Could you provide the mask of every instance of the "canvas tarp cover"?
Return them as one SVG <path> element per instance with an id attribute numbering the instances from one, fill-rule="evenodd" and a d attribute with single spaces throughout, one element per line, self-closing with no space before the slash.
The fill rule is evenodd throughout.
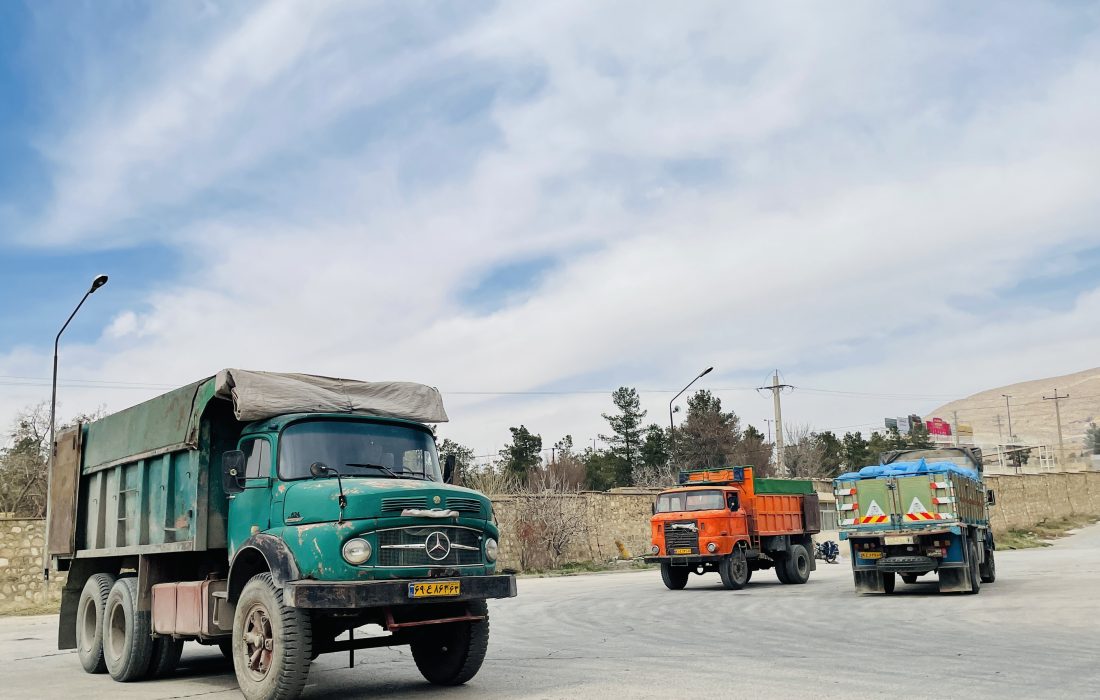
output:
<path id="1" fill-rule="evenodd" d="M 331 412 L 393 417 L 424 423 L 440 423 L 448 420 L 439 391 L 435 388 L 412 382 L 369 382 L 304 374 L 263 372 L 237 369 L 224 369 L 217 374 L 215 392 L 218 397 L 232 400 L 236 417 L 240 421 L 254 421 L 291 413 L 308 412 Z"/>

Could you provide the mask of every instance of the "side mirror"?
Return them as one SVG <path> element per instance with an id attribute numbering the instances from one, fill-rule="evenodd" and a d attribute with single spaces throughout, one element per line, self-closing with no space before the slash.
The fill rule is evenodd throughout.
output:
<path id="1" fill-rule="evenodd" d="M 458 475 L 456 454 L 449 454 L 445 456 L 443 472 L 443 479 L 445 483 L 454 484 Z"/>
<path id="2" fill-rule="evenodd" d="M 991 490 L 987 490 L 987 504 L 993 506 L 991 505 L 996 505 L 995 491 Z"/>
<path id="3" fill-rule="evenodd" d="M 319 462 L 315 462 L 310 465 L 310 475 L 315 478 L 328 475 L 332 471 L 323 463 Z"/>
<path id="4" fill-rule="evenodd" d="M 656 502 L 655 502 L 651 504 L 651 511 L 653 515 L 656 515 L 657 510 L 656 506 Z"/>
<path id="5" fill-rule="evenodd" d="M 222 461 L 223 473 L 223 489 L 226 494 L 234 494 L 239 493 L 244 490 L 244 478 L 246 459 L 243 451 L 239 450 L 231 450 L 223 453 Z"/>

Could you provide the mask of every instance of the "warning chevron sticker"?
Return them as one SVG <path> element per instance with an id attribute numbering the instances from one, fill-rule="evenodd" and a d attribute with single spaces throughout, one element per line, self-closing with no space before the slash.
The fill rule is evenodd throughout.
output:
<path id="1" fill-rule="evenodd" d="M 878 505 L 876 501 L 872 500 L 867 510 L 866 511 L 865 515 L 870 516 L 879 516 L 886 515 L 882 508 Z"/>
<path id="2" fill-rule="evenodd" d="M 924 513 L 928 512 L 924 505 L 921 502 L 918 497 L 914 497 L 911 503 L 909 510 L 907 511 L 909 514 L 913 514 Z"/>

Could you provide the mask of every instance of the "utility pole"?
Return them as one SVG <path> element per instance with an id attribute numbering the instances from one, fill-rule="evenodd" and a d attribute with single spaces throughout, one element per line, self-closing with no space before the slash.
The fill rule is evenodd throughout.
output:
<path id="1" fill-rule="evenodd" d="M 1000 414 L 996 414 L 996 422 L 998 429 L 998 442 L 1003 444 L 1003 440 L 1002 421 Z"/>
<path id="2" fill-rule="evenodd" d="M 958 415 L 958 411 L 954 409 L 953 414 L 953 429 L 954 439 L 953 443 L 955 447 L 959 446 Z"/>
<path id="3" fill-rule="evenodd" d="M 780 394 L 783 389 L 787 388 L 794 389 L 792 385 L 784 384 L 780 384 L 779 379 L 778 370 L 775 370 L 771 386 L 759 387 L 758 390 L 769 389 L 773 394 L 773 401 L 775 417 L 775 437 L 776 453 L 777 475 L 784 476 L 786 472 L 783 450 L 783 425 L 781 417 L 781 407 Z"/>
<path id="4" fill-rule="evenodd" d="M 1060 417 L 1060 409 L 1059 400 L 1069 398 L 1069 394 L 1060 396 L 1056 388 L 1053 397 L 1043 396 L 1043 400 L 1053 400 L 1055 404 L 1059 446 L 1059 455 L 1058 460 L 1059 466 L 1064 467 L 1064 449 L 1062 427 Z"/>
<path id="5" fill-rule="evenodd" d="M 1012 429 L 1011 416 L 1011 410 L 1009 400 L 1012 395 L 1002 394 L 1005 399 L 1006 403 L 1007 418 L 1008 424 L 1008 434 L 1009 440 L 1013 440 L 1015 436 Z"/>
<path id="6" fill-rule="evenodd" d="M 767 425 L 768 433 L 768 442 L 771 443 L 772 441 L 772 425 L 775 421 L 772 419 L 768 419 L 764 418 Z"/>

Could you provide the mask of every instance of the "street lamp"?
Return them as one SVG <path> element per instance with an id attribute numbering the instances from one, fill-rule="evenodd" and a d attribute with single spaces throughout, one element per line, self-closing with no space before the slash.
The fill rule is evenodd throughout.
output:
<path id="1" fill-rule="evenodd" d="M 62 334 L 89 296 L 108 282 L 108 275 L 102 274 L 94 278 L 89 288 L 68 318 L 55 337 L 53 357 L 53 365 L 50 416 L 47 475 L 47 494 L 46 507 L 47 511 L 46 526 L 46 534 L 43 554 L 44 580 L 48 582 L 49 578 L 49 522 L 48 511 L 50 503 L 52 487 L 52 471 L 54 466 L 57 381 L 58 357 L 59 342 Z"/>
<path id="2" fill-rule="evenodd" d="M 713 371 L 714 367 L 708 367 L 693 379 L 670 400 L 669 407 L 670 429 L 670 459 L 675 447 L 675 437 L 673 411 L 673 405 L 677 398 L 690 388 L 697 380 Z"/>

